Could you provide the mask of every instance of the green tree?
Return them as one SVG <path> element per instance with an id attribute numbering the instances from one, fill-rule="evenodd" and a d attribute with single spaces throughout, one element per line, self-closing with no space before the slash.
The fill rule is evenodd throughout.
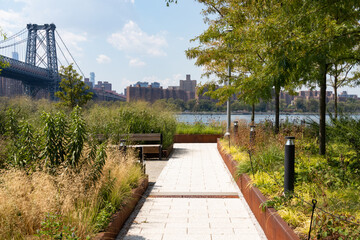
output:
<path id="1" fill-rule="evenodd" d="M 215 75 L 218 80 L 205 84 L 199 88 L 207 90 L 206 95 L 219 100 L 220 104 L 225 102 L 235 94 L 242 101 L 252 106 L 252 120 L 254 120 L 254 114 L 255 104 L 260 102 L 260 98 L 264 101 L 268 101 L 271 96 L 271 84 L 263 79 L 257 74 L 265 62 L 258 53 L 251 46 L 254 39 L 250 34 L 243 34 L 249 26 L 247 18 L 244 11 L 235 11 L 238 4 L 234 1 L 216 0 L 198 0 L 206 6 L 204 19 L 210 27 L 193 40 L 201 44 L 197 47 L 191 48 L 185 52 L 190 59 L 196 58 L 195 64 L 199 66 L 204 66 L 206 71 L 203 75 L 208 77 Z M 228 72 L 231 68 L 232 75 L 230 78 Z M 217 85 L 223 85 L 219 89 Z"/>
<path id="2" fill-rule="evenodd" d="M 352 77 L 349 76 L 350 71 L 355 67 L 355 65 L 350 63 L 343 64 L 337 64 L 335 63 L 331 69 L 329 71 L 330 79 L 330 83 L 329 85 L 333 88 L 334 92 L 334 118 L 337 119 L 338 115 L 338 88 L 343 87 L 349 85 L 353 87 L 359 84 L 359 74 L 356 72 L 352 72 Z"/>
<path id="3" fill-rule="evenodd" d="M 62 79 L 60 83 L 60 91 L 56 92 L 55 96 L 61 99 L 61 104 L 72 108 L 85 105 L 93 97 L 93 93 L 88 91 L 89 87 L 82 81 L 82 77 L 77 73 L 72 64 L 67 67 L 61 66 L 60 75 Z"/>
<path id="4" fill-rule="evenodd" d="M 305 100 L 302 98 L 298 98 L 295 100 L 295 104 L 297 111 L 305 112 L 306 111 L 306 107 Z"/>
<path id="5" fill-rule="evenodd" d="M 228 63 L 232 61 L 232 69 L 235 74 L 230 80 L 230 85 L 216 90 L 213 96 L 218 98 L 222 101 L 235 93 L 241 93 L 241 97 L 248 98 L 247 103 L 251 100 L 266 99 L 269 87 L 275 87 L 276 103 L 276 112 L 278 117 L 279 108 L 278 93 L 281 89 L 292 90 L 305 84 L 311 86 L 317 85 L 320 89 L 319 114 L 319 154 L 324 155 L 326 151 L 325 142 L 326 131 L 325 127 L 327 74 L 334 64 L 358 63 L 360 59 L 359 43 L 360 37 L 360 2 L 356 0 L 322 0 L 318 1 L 308 0 L 266 0 L 258 1 L 236 0 L 197 0 L 206 6 L 203 12 L 205 15 L 204 19 L 209 25 L 208 29 L 196 38 L 201 45 L 188 50 L 186 55 L 190 58 L 196 58 L 196 65 L 205 66 L 206 71 L 205 76 L 215 75 L 220 79 L 218 83 L 224 83 L 227 79 L 226 70 Z M 225 31 L 228 26 L 234 30 L 230 32 Z M 250 91 L 246 84 L 255 90 Z M 170 0 L 166 2 L 174 2 Z"/>
<path id="6" fill-rule="evenodd" d="M 316 99 L 309 99 L 307 102 L 307 106 L 306 108 L 308 112 L 316 112 L 319 108 L 319 101 Z"/>
<path id="7" fill-rule="evenodd" d="M 186 104 L 186 109 L 192 112 L 196 111 L 195 110 L 195 106 L 197 105 L 197 103 L 196 99 L 191 99 L 193 100 L 189 100 Z"/>
<path id="8" fill-rule="evenodd" d="M 331 1 L 325 0 L 317 1 L 307 0 L 303 1 L 289 0 L 284 2 L 283 7 L 279 9 L 278 20 L 290 36 L 289 41 L 290 44 L 288 49 L 285 53 L 296 62 L 297 74 L 308 83 L 316 83 L 320 88 L 320 92 L 319 113 L 320 117 L 319 128 L 319 154 L 324 155 L 326 152 L 325 138 L 326 134 L 325 122 L 326 112 L 326 98 L 327 76 L 332 65 L 340 62 L 344 64 L 359 61 L 359 39 L 360 25 L 358 24 L 360 19 L 360 13 L 358 10 L 360 6 L 360 2 L 356 0 L 343 0 Z"/>

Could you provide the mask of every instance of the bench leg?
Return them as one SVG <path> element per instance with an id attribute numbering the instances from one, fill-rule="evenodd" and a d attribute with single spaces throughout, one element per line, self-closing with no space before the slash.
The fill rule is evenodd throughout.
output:
<path id="1" fill-rule="evenodd" d="M 159 147 L 159 160 L 161 160 L 162 156 L 162 150 L 160 145 Z"/>

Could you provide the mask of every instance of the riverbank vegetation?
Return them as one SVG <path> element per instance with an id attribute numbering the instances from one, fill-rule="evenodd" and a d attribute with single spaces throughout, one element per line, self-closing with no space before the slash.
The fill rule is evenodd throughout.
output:
<path id="1" fill-rule="evenodd" d="M 131 190 L 137 187 L 143 177 L 142 169 L 137 163 L 136 153 L 132 151 L 121 152 L 116 148 L 112 148 L 111 144 L 117 144 L 118 134 L 123 134 L 139 132 L 160 132 L 164 134 L 164 146 L 172 144 L 176 126 L 176 122 L 172 114 L 162 108 L 142 103 L 127 105 L 120 103 L 89 104 L 82 109 L 77 107 L 71 110 L 46 100 L 37 101 L 26 98 L 8 99 L 3 97 L 0 102 L 0 239 L 83 239 L 90 238 L 107 226 L 113 213 L 119 210 L 128 201 L 131 194 Z"/>
<path id="2" fill-rule="evenodd" d="M 360 154 L 359 140 L 360 132 L 360 121 L 347 116 L 343 116 L 338 119 L 332 118 L 332 122 L 328 126 L 328 136 L 327 153 L 326 157 L 317 155 L 318 126 L 315 122 L 305 125 L 294 125 L 289 123 L 283 126 L 278 134 L 274 135 L 272 125 L 269 121 L 256 125 L 256 136 L 253 143 L 248 142 L 250 129 L 246 123 L 240 123 L 238 133 L 232 136 L 230 149 L 226 139 L 222 141 L 222 146 L 238 163 L 238 174 L 247 173 L 252 180 L 254 186 L 258 187 L 263 194 L 269 199 L 263 207 L 274 207 L 280 215 L 295 231 L 301 239 L 306 239 L 309 231 L 313 198 L 317 201 L 311 235 L 313 239 L 360 239 Z M 287 197 L 283 196 L 284 170 L 284 154 L 285 136 L 295 136 L 295 146 L 296 150 L 295 159 L 295 186 L 294 195 Z"/>
<path id="3" fill-rule="evenodd" d="M 218 101 L 214 100 L 205 99 L 201 99 L 197 101 L 193 100 L 186 102 L 180 99 L 166 99 L 168 100 L 159 100 L 159 102 L 165 103 L 175 111 L 180 112 L 226 112 L 226 104 L 218 104 Z M 281 112 L 294 113 L 317 113 L 319 106 L 319 99 L 311 99 L 307 100 L 299 98 L 288 105 L 282 98 L 279 103 L 279 108 Z M 360 113 L 360 101 L 354 98 L 350 98 L 345 101 L 337 102 L 337 111 L 341 113 Z M 231 100 L 231 111 L 234 112 L 247 113 L 251 113 L 252 109 L 252 105 L 247 104 L 240 100 Z M 267 101 L 260 101 L 254 105 L 255 112 L 275 112 L 275 100 Z M 335 104 L 333 100 L 332 100 L 327 103 L 327 108 L 329 112 L 335 112 Z"/>
<path id="4" fill-rule="evenodd" d="M 208 124 L 207 124 L 200 122 L 195 122 L 194 124 L 178 123 L 176 129 L 176 134 L 223 134 L 225 131 L 226 125 L 218 122 L 212 122 Z"/>

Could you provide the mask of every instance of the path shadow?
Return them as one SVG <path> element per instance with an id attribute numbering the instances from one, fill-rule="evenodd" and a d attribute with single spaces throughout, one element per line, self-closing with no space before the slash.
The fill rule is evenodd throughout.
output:
<path id="1" fill-rule="evenodd" d="M 124 238 L 121 239 L 128 240 L 145 240 L 147 239 L 141 236 L 131 235 L 133 236 L 127 236 Z"/>
<path id="2" fill-rule="evenodd" d="M 182 148 L 174 148 L 170 155 L 169 154 L 169 158 L 180 158 L 177 156 L 186 154 L 191 151 L 188 150 L 190 149 Z"/>
<path id="3" fill-rule="evenodd" d="M 144 204 L 146 200 L 154 186 L 154 184 L 155 183 L 151 182 L 141 198 L 138 202 L 134 209 L 132 213 L 129 217 L 124 224 L 117 237 L 116 240 L 120 240 L 124 239 L 131 225 L 137 216 L 140 210 Z M 139 237 L 137 238 L 128 238 L 129 236 L 127 236 L 126 239 L 140 239 L 138 240 L 146 239 L 140 236 L 131 236 L 132 237 Z"/>

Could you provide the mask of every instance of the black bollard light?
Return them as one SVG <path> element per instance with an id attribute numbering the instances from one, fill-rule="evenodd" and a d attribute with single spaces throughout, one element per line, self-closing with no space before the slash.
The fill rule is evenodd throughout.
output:
<path id="1" fill-rule="evenodd" d="M 238 121 L 234 121 L 234 134 L 236 135 L 238 132 Z"/>
<path id="2" fill-rule="evenodd" d="M 250 143 L 251 145 L 254 144 L 256 134 L 255 129 L 255 125 L 251 125 L 250 128 Z"/>
<path id="3" fill-rule="evenodd" d="M 285 195 L 289 193 L 293 193 L 294 191 L 295 170 L 294 168 L 295 166 L 295 146 L 294 141 L 295 137 L 288 136 L 284 138 L 286 139 L 285 149 L 285 157 L 284 166 L 285 170 L 284 179 L 284 191 Z"/>

